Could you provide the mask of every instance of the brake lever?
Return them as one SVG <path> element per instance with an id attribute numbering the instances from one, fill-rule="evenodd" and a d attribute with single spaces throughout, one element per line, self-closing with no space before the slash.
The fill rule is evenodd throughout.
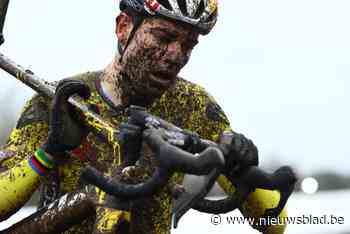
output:
<path id="1" fill-rule="evenodd" d="M 215 182 L 217 178 L 220 174 L 220 170 L 218 168 L 214 168 L 209 174 L 204 177 L 204 185 L 197 192 L 193 193 L 184 192 L 176 201 L 175 205 L 172 211 L 172 226 L 177 229 L 178 223 L 183 215 L 195 204 L 197 200 L 200 200 L 204 198 L 209 192 L 215 183 Z"/>
<path id="2" fill-rule="evenodd" d="M 162 119 L 151 114 L 143 107 L 132 105 L 128 108 L 127 112 L 129 115 L 129 122 L 142 128 L 143 130 L 149 128 L 162 129 L 164 130 L 164 134 L 168 139 L 168 143 L 181 148 L 186 148 L 186 146 L 189 142 L 189 137 L 184 130 L 169 122 Z"/>

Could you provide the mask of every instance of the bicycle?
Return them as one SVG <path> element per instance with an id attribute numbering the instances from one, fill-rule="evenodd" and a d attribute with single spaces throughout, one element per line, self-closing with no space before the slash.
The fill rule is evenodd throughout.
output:
<path id="1" fill-rule="evenodd" d="M 215 214 L 226 213 L 238 208 L 255 188 L 276 189 L 280 191 L 281 197 L 278 206 L 265 212 L 264 217 L 277 217 L 285 205 L 293 190 L 296 178 L 290 167 L 281 167 L 272 174 L 268 174 L 256 166 L 252 165 L 239 172 L 224 167 L 227 161 L 218 144 L 198 137 L 146 112 L 142 107 L 131 107 L 129 111 L 131 122 L 144 128 L 143 138 L 155 154 L 156 165 L 151 176 L 146 178 L 147 170 L 138 164 L 142 158 L 126 154 L 125 163 L 114 169 L 115 173 L 114 177 L 104 175 L 92 167 L 87 167 L 81 177 L 90 184 L 86 186 L 81 190 L 67 194 L 18 223 L 0 233 L 5 234 L 14 234 L 26 232 L 39 234 L 52 233 L 59 233 L 80 222 L 87 218 L 95 216 L 96 207 L 103 206 L 131 211 L 134 215 L 130 221 L 129 228 L 121 233 L 153 233 L 150 229 L 156 225 L 152 219 L 148 219 L 147 212 L 134 212 L 144 206 L 144 199 L 151 197 L 161 188 L 168 186 L 176 202 L 172 212 L 172 224 L 176 228 L 181 217 L 191 208 L 203 212 Z M 176 172 L 200 175 L 205 175 L 205 182 L 203 187 L 194 194 L 189 193 L 177 184 L 169 184 L 169 179 Z M 219 200 L 208 200 L 204 197 L 210 190 L 221 173 L 228 177 L 232 183 L 236 185 L 237 191 L 226 198 Z M 108 203 L 100 203 L 95 192 L 96 186 L 111 196 Z"/>

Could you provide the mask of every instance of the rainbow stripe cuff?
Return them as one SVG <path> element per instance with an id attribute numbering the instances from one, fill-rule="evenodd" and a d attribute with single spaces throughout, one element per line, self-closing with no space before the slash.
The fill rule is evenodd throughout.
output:
<path id="1" fill-rule="evenodd" d="M 44 166 L 47 168 L 52 169 L 54 167 L 54 163 L 53 162 L 41 148 L 39 148 L 35 153 L 34 155 L 37 160 Z"/>
<path id="2" fill-rule="evenodd" d="M 45 153 L 42 149 L 38 149 L 32 157 L 30 157 L 29 162 L 29 164 L 34 171 L 41 176 L 46 176 L 49 172 L 54 166 L 54 165 L 53 161 L 49 158 L 49 156 L 45 154 Z"/>
<path id="3" fill-rule="evenodd" d="M 29 160 L 29 164 L 34 171 L 41 176 L 46 176 L 48 172 L 48 170 L 47 170 L 42 166 L 40 164 L 34 157 L 31 157 Z"/>

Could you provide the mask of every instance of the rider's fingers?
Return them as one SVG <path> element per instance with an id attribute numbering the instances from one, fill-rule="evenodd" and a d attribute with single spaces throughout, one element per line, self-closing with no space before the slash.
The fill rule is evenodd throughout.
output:
<path id="1" fill-rule="evenodd" d="M 156 152 L 159 152 L 161 147 L 167 142 L 163 139 L 163 138 L 160 132 L 154 129 L 145 129 L 147 130 L 143 131 L 143 138 L 152 150 Z"/>
<path id="2" fill-rule="evenodd" d="M 121 123 L 119 127 L 121 131 L 132 131 L 137 132 L 135 133 L 141 132 L 141 128 L 138 126 L 133 124 L 127 123 Z"/>

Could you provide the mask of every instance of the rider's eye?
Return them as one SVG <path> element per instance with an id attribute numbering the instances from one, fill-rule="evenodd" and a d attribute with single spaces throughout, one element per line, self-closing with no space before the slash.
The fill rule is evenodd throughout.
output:
<path id="1" fill-rule="evenodd" d="M 150 31 L 152 35 L 153 35 L 155 39 L 161 43 L 168 44 L 172 42 L 176 39 L 176 35 L 174 35 L 171 33 L 164 30 L 155 29 L 151 29 Z"/>
<path id="2" fill-rule="evenodd" d="M 163 43 L 167 43 L 165 44 L 171 43 L 174 39 L 174 38 L 168 35 L 164 35 L 166 36 L 162 36 L 161 38 L 158 39 Z"/>

